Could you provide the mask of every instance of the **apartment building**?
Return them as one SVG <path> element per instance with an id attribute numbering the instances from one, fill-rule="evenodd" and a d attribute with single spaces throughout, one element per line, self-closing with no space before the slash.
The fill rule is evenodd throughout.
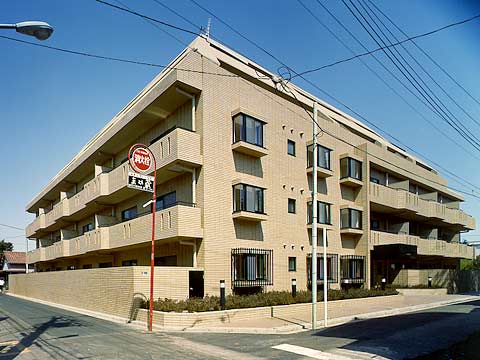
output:
<path id="1" fill-rule="evenodd" d="M 447 182 L 434 169 L 383 138 L 364 124 L 290 83 L 285 88 L 272 80 L 273 73 L 215 41 L 199 36 L 163 71 L 101 130 L 51 181 L 25 208 L 36 217 L 26 230 L 27 237 L 36 240 L 37 248 L 27 257 L 39 272 L 142 265 L 150 264 L 151 207 L 143 207 L 151 195 L 127 188 L 128 150 L 132 144 L 143 143 L 149 146 L 157 160 L 157 179 L 155 263 L 159 270 L 190 267 L 190 295 L 218 294 L 219 280 L 225 280 L 228 293 L 290 289 L 292 279 L 296 279 L 299 290 L 307 288 L 311 281 L 308 269 L 311 259 L 311 200 L 313 177 L 318 177 L 317 199 L 319 231 L 318 282 L 324 282 L 323 261 L 327 261 L 327 280 L 331 288 L 351 286 L 374 287 L 383 276 L 391 283 L 400 269 L 457 268 L 461 258 L 473 258 L 473 248 L 460 243 L 460 233 L 475 229 L 475 220 L 459 208 L 464 198 L 449 188 Z M 313 174 L 312 115 L 314 101 L 319 104 L 318 169 Z M 322 259 L 322 231 L 327 231 L 327 259 Z"/>

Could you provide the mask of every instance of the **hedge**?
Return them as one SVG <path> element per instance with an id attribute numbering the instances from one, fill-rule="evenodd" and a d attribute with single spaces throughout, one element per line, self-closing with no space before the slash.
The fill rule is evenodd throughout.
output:
<path id="1" fill-rule="evenodd" d="M 284 291 L 273 291 L 271 292 L 261 293 L 250 295 L 230 295 L 226 296 L 226 309 L 233 309 L 248 308 L 305 303 L 311 302 L 311 291 L 298 291 L 295 299 L 290 292 Z M 153 310 L 167 312 L 196 312 L 215 311 L 220 310 L 220 298 L 217 296 L 207 296 L 203 298 L 190 298 L 186 300 L 159 299 L 154 302 Z M 328 290 L 328 301 L 335 300 L 363 298 L 380 296 L 395 295 L 399 293 L 394 289 L 388 289 L 384 290 L 376 289 L 351 289 L 347 291 L 341 290 Z M 323 292 L 318 292 L 318 301 L 323 301 Z M 144 309 L 149 307 L 148 301 L 143 303 Z"/>

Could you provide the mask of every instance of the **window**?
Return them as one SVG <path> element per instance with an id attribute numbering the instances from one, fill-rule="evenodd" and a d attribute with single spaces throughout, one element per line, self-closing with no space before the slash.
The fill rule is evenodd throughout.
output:
<path id="1" fill-rule="evenodd" d="M 252 249 L 241 248 L 239 249 L 232 249 L 232 283 L 234 287 L 249 287 L 269 285 L 273 285 L 272 276 L 273 273 L 272 250 Z"/>
<path id="2" fill-rule="evenodd" d="M 317 144 L 317 166 L 329 170 L 331 169 L 331 161 L 330 163 L 331 150 L 327 148 Z M 308 168 L 313 166 L 313 145 L 309 145 L 308 147 L 307 145 L 307 168 Z"/>
<path id="3" fill-rule="evenodd" d="M 296 214 L 296 200 L 294 199 L 289 198 L 288 201 L 288 213 Z"/>
<path id="4" fill-rule="evenodd" d="M 288 140 L 287 143 L 287 153 L 292 156 L 295 156 L 295 142 L 292 140 Z"/>
<path id="5" fill-rule="evenodd" d="M 338 283 L 338 254 L 327 254 L 327 279 L 328 283 Z M 324 278 L 324 272 L 323 265 L 324 267 L 323 259 L 323 255 L 319 254 L 317 256 L 317 281 L 323 282 Z M 310 253 L 307 258 L 307 266 L 308 282 L 311 283 L 311 269 L 312 271 L 311 262 L 312 257 Z"/>
<path id="6" fill-rule="evenodd" d="M 355 159 L 349 157 L 345 157 L 340 160 L 340 177 L 342 178 L 346 178 L 348 177 L 353 178 L 358 180 L 362 180 L 362 163 L 359 161 Z"/>
<path id="7" fill-rule="evenodd" d="M 122 261 L 122 266 L 137 266 L 137 260 L 135 259 L 133 260 L 126 260 Z"/>
<path id="8" fill-rule="evenodd" d="M 370 177 L 370 182 L 377 184 L 381 184 L 380 183 L 379 179 L 374 177 Z"/>
<path id="9" fill-rule="evenodd" d="M 356 229 L 362 229 L 362 212 L 355 209 L 345 208 L 340 210 L 340 228 L 343 229 L 347 228 Z"/>
<path id="10" fill-rule="evenodd" d="M 122 211 L 121 215 L 122 221 L 127 221 L 133 219 L 137 217 L 137 207 L 135 206 L 128 209 Z"/>
<path id="11" fill-rule="evenodd" d="M 173 192 L 157 197 L 156 202 L 156 211 L 162 210 L 173 206 L 176 204 L 176 193 L 174 190 Z"/>
<path id="12" fill-rule="evenodd" d="M 326 202 L 317 201 L 317 223 L 322 224 L 330 225 L 331 223 L 331 204 L 325 203 Z M 312 213 L 311 202 L 309 202 L 307 207 L 308 217 L 308 223 L 311 224 L 312 222 Z"/>
<path id="13" fill-rule="evenodd" d="M 94 228 L 93 223 L 89 223 L 82 226 L 82 234 L 83 234 L 90 231 L 94 230 Z"/>
<path id="14" fill-rule="evenodd" d="M 157 266 L 177 266 L 177 256 L 175 255 L 171 256 L 169 256 L 155 257 L 154 261 L 154 265 Z"/>
<path id="15" fill-rule="evenodd" d="M 81 267 L 84 269 L 92 269 L 92 264 L 85 264 Z"/>
<path id="16" fill-rule="evenodd" d="M 373 219 L 371 221 L 371 226 L 372 230 L 377 230 L 381 227 L 380 226 L 379 220 Z"/>
<path id="17" fill-rule="evenodd" d="M 99 268 L 108 268 L 113 266 L 112 262 L 101 262 L 103 263 L 99 263 Z"/>
<path id="18" fill-rule="evenodd" d="M 233 192 L 234 212 L 244 211 L 258 213 L 264 213 L 264 189 L 244 184 L 238 184 L 233 187 Z"/>
<path id="19" fill-rule="evenodd" d="M 240 141 L 244 141 L 257 146 L 264 147 L 264 127 L 265 123 L 261 121 L 247 115 L 243 114 L 237 114 L 233 119 L 233 142 L 235 143 Z"/>
<path id="20" fill-rule="evenodd" d="M 296 270 L 296 257 L 288 257 L 288 271 L 291 272 L 295 272 Z"/>
<path id="21" fill-rule="evenodd" d="M 350 255 L 345 256 L 341 256 L 340 261 L 341 272 L 341 276 L 342 282 L 347 283 L 361 283 L 365 282 L 365 256 Z"/>

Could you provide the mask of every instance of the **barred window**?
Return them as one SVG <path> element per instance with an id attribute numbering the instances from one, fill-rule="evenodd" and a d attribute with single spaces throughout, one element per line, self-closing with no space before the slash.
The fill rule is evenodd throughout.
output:
<path id="1" fill-rule="evenodd" d="M 365 256 L 351 255 L 347 255 L 345 256 L 341 256 L 340 260 L 341 274 L 342 283 L 362 283 L 366 281 L 365 276 L 366 270 L 365 266 L 366 266 Z"/>
<path id="2" fill-rule="evenodd" d="M 232 249 L 232 287 L 251 287 L 258 286 L 273 285 L 273 251 L 271 250 L 244 248 L 240 248 L 236 249 Z"/>
<path id="3" fill-rule="evenodd" d="M 338 283 L 338 254 L 327 254 L 327 279 L 328 283 Z M 317 282 L 323 282 L 324 280 L 323 258 L 323 254 L 317 254 Z M 308 253 L 307 260 L 307 279 L 310 285 L 311 283 L 311 276 L 312 264 L 311 266 L 312 255 Z"/>

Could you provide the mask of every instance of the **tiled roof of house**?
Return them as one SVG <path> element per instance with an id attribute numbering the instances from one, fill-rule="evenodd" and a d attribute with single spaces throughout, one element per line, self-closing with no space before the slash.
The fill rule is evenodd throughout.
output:
<path id="1" fill-rule="evenodd" d="M 6 251 L 3 253 L 6 261 L 11 264 L 25 264 L 26 262 L 26 257 L 25 252 Z"/>

